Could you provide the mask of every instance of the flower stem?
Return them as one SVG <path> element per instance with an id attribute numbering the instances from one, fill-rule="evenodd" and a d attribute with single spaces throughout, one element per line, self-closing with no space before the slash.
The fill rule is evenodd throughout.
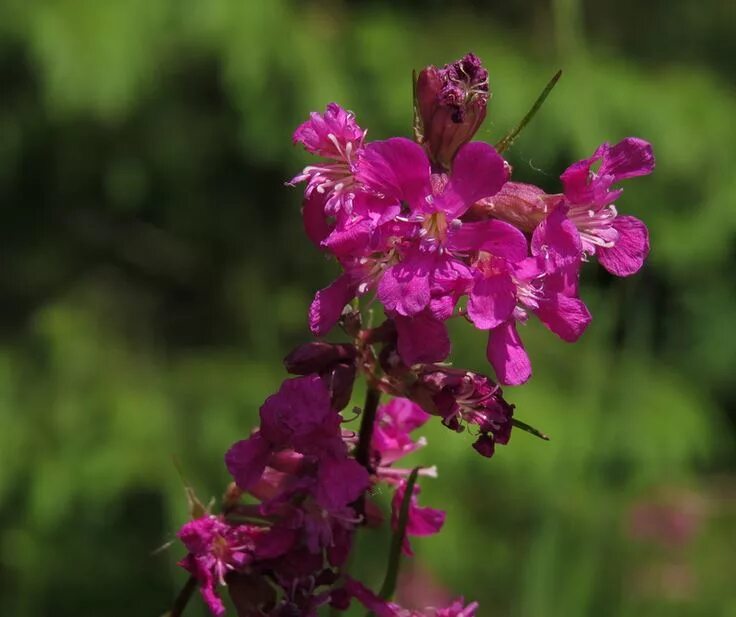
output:
<path id="1" fill-rule="evenodd" d="M 368 382 L 365 401 L 363 408 L 358 443 L 355 453 L 355 459 L 370 472 L 372 472 L 370 457 L 370 451 L 377 409 L 381 395 L 380 391 Z"/>
<path id="2" fill-rule="evenodd" d="M 174 602 L 171 610 L 168 614 L 168 617 L 180 617 L 183 613 L 197 586 L 197 579 L 191 575 L 177 596 Z"/>

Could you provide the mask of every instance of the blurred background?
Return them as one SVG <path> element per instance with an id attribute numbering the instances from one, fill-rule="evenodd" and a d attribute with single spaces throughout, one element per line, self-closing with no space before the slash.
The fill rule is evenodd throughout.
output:
<path id="1" fill-rule="evenodd" d="M 736 4 L 733 0 L 585 2 L 581 0 L 426 2 L 239 0 L 0 0 L 0 615 L 69 617 L 160 615 L 187 578 L 174 564 L 184 554 L 179 546 L 154 554 L 188 517 L 175 457 L 201 497 L 219 496 L 228 479 L 221 457 L 231 443 L 248 434 L 260 404 L 285 376 L 279 361 L 291 347 L 308 339 L 305 313 L 313 291 L 329 281 L 336 268 L 313 249 L 301 232 L 299 190 L 283 186 L 309 158 L 289 139 L 298 122 L 333 99 L 353 111 L 372 139 L 411 134 L 411 69 L 451 61 L 472 50 L 488 64 L 494 96 L 479 139 L 494 142 L 522 117 L 554 71 L 563 67 L 565 76 L 509 154 L 517 178 L 557 191 L 559 173 L 571 162 L 589 155 L 603 141 L 637 135 L 653 142 L 659 166 L 653 176 L 628 182 L 618 207 L 647 221 L 654 247 L 646 268 L 632 280 L 615 280 L 594 264 L 585 267 L 583 294 L 595 317 L 581 343 L 569 347 L 533 322 L 523 332 L 536 372 L 528 386 L 506 389 L 519 417 L 553 436 L 548 444 L 518 430 L 490 462 L 476 455 L 468 440 L 431 423 L 423 459 L 439 464 L 440 478 L 424 486 L 423 502 L 449 510 L 444 533 L 422 542 L 401 593 L 424 604 L 451 591 L 481 602 L 480 615 L 526 617 L 736 615 L 736 380 L 736 250 Z M 456 363 L 484 370 L 484 336 L 462 326 L 456 333 Z M 386 539 L 373 532 L 359 549 L 370 580 L 379 577 Z M 204 614 L 196 600 L 186 614 Z"/>

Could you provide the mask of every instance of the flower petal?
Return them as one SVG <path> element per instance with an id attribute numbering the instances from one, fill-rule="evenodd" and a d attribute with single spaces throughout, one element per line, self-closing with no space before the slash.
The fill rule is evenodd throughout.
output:
<path id="1" fill-rule="evenodd" d="M 426 311 L 412 317 L 405 317 L 398 315 L 394 317 L 398 338 L 398 351 L 404 363 L 408 365 L 423 363 L 439 362 L 445 359 L 450 353 L 451 345 L 448 333 L 444 323 L 434 318 Z"/>
<path id="2" fill-rule="evenodd" d="M 599 173 L 612 175 L 616 182 L 626 179 L 650 174 L 654 170 L 655 162 L 651 144 L 644 140 L 634 137 L 624 139 L 615 145 L 606 148 Z"/>
<path id="3" fill-rule="evenodd" d="M 259 433 L 247 439 L 236 442 L 225 454 L 225 464 L 236 483 L 242 490 L 247 490 L 251 487 L 261 478 L 271 452 L 271 446 Z"/>
<path id="4" fill-rule="evenodd" d="M 419 485 L 414 485 L 410 503 L 405 535 L 403 540 L 402 551 L 409 556 L 414 555 L 407 536 L 415 536 L 422 537 L 436 534 L 440 531 L 444 523 L 446 514 L 444 511 L 428 507 L 422 507 L 418 505 L 418 497 L 420 490 Z M 401 481 L 394 494 L 391 505 L 392 511 L 392 529 L 397 532 L 401 507 L 406 491 L 406 481 Z"/>
<path id="5" fill-rule="evenodd" d="M 642 266 L 649 253 L 649 238 L 648 231 L 644 223 L 635 217 L 627 216 L 617 216 L 612 225 L 618 233 L 618 238 L 612 248 L 599 248 L 596 254 L 601 265 L 612 274 L 623 277 L 636 273 Z"/>
<path id="6" fill-rule="evenodd" d="M 497 327 L 509 319 L 516 304 L 516 287 L 508 274 L 504 273 L 484 278 L 480 278 L 476 281 L 470 294 L 467 308 L 468 316 L 475 326 L 482 330 L 489 330 Z"/>
<path id="7" fill-rule="evenodd" d="M 426 197 L 431 194 L 430 175 L 430 163 L 422 147 L 408 139 L 397 137 L 382 141 L 374 141 L 364 147 L 358 162 L 357 178 L 370 190 L 389 198 L 407 202 L 414 209 L 423 209 L 426 204 Z"/>
<path id="8" fill-rule="evenodd" d="M 388 269 L 383 275 L 378 286 L 378 297 L 387 311 L 394 312 L 404 316 L 409 316 L 417 314 L 426 308 L 430 301 L 430 280 L 429 276 L 434 264 L 434 258 L 417 252 L 406 256 L 404 260 Z"/>
<path id="9" fill-rule="evenodd" d="M 335 255 L 339 257 L 348 256 L 361 253 L 369 243 L 373 226 L 369 219 L 362 217 L 348 215 L 340 218 L 335 228 L 324 240 L 321 244 L 322 248 L 327 248 Z"/>
<path id="10" fill-rule="evenodd" d="M 568 207 L 562 203 L 554 208 L 550 214 L 536 226 L 532 236 L 531 247 L 533 255 L 543 254 L 545 247 L 553 251 L 557 257 L 573 260 L 581 260 L 582 246 L 579 232 L 575 226 L 567 217 Z"/>
<path id="11" fill-rule="evenodd" d="M 330 458 L 325 458 L 320 461 L 317 481 L 316 498 L 319 504 L 327 511 L 339 511 L 358 499 L 368 487 L 370 483 L 369 475 L 365 468 L 353 458 L 334 459 Z"/>
<path id="12" fill-rule="evenodd" d="M 590 323 L 592 318 L 588 308 L 582 300 L 576 297 L 571 297 L 561 294 L 555 294 L 544 302 L 540 302 L 540 306 L 535 312 L 540 321 L 551 331 L 567 342 L 574 342 L 580 337 Z"/>
<path id="13" fill-rule="evenodd" d="M 463 223 L 459 228 L 451 230 L 448 236 L 448 246 L 452 249 L 462 251 L 473 251 L 482 250 L 511 261 L 518 261 L 525 258 L 528 252 L 528 247 L 526 238 L 522 232 L 511 224 L 495 219 L 487 219 L 480 221 Z"/>
<path id="14" fill-rule="evenodd" d="M 450 219 L 458 217 L 462 214 L 473 204 L 481 199 L 495 195 L 501 188 L 507 180 L 508 174 L 505 161 L 492 146 L 482 142 L 473 142 L 465 145 L 460 148 L 454 158 L 450 180 L 444 192 L 437 200 L 437 207 L 445 212 Z"/>
<path id="15" fill-rule="evenodd" d="M 326 220 L 324 208 L 325 208 L 325 195 L 313 190 L 304 200 L 302 208 L 302 215 L 304 228 L 307 235 L 312 242 L 320 249 L 321 242 L 329 235 L 331 230 Z"/>
<path id="16" fill-rule="evenodd" d="M 487 356 L 497 375 L 499 382 L 505 385 L 519 385 L 527 381 L 531 375 L 531 363 L 522 343 L 513 320 L 509 321 L 490 332 L 487 349 Z"/>
<path id="17" fill-rule="evenodd" d="M 310 329 L 315 336 L 323 336 L 337 323 L 344 307 L 354 296 L 354 289 L 347 274 L 343 274 L 327 287 L 317 292 L 309 309 L 309 321 Z"/>

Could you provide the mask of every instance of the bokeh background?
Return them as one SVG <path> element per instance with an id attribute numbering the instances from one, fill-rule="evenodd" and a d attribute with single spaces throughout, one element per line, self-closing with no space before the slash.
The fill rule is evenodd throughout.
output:
<path id="1" fill-rule="evenodd" d="M 449 510 L 444 533 L 416 544 L 418 555 L 404 596 L 434 598 L 446 588 L 481 601 L 481 615 L 520 617 L 736 615 L 736 381 L 736 251 L 736 4 L 731 0 L 481 2 L 217 0 L 0 0 L 0 615 L 65 617 L 159 615 L 167 609 L 186 576 L 174 566 L 180 546 L 156 554 L 188 516 L 175 458 L 201 497 L 218 496 L 227 480 L 221 455 L 232 442 L 247 435 L 261 402 L 285 377 L 279 361 L 292 346 L 308 339 L 304 316 L 310 297 L 336 270 L 302 237 L 298 190 L 283 185 L 308 158 L 290 143 L 292 129 L 332 99 L 353 110 L 372 139 L 411 134 L 411 68 L 448 62 L 472 49 L 488 63 L 494 95 L 480 139 L 495 141 L 519 120 L 551 75 L 562 66 L 565 76 L 509 154 L 516 177 L 557 191 L 558 174 L 571 162 L 589 155 L 600 142 L 636 134 L 653 142 L 659 165 L 654 176 L 629 182 L 618 208 L 644 218 L 651 230 L 653 251 L 645 269 L 631 280 L 615 280 L 593 264 L 586 267 L 584 294 L 595 320 L 579 344 L 569 347 L 533 323 L 523 331 L 537 372 L 528 386 L 506 390 L 520 417 L 553 436 L 548 444 L 518 431 L 490 462 L 474 454 L 467 439 L 431 425 L 424 459 L 440 465 L 440 479 L 425 483 L 423 501 Z M 454 356 L 458 364 L 484 369 L 484 337 L 460 327 Z M 359 557 L 376 578 L 385 553 L 385 537 L 368 532 Z M 196 601 L 186 614 L 204 614 Z"/>

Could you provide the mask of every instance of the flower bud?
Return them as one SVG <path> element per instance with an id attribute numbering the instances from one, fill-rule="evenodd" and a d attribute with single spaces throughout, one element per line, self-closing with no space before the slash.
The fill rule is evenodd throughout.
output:
<path id="1" fill-rule="evenodd" d="M 338 363 L 353 363 L 356 357 L 356 350 L 354 346 L 349 344 L 337 344 L 315 341 L 298 346 L 288 354 L 284 360 L 284 364 L 288 373 L 299 375 L 306 375 L 314 373 L 322 373 L 326 372 Z"/>
<path id="2" fill-rule="evenodd" d="M 500 387 L 489 378 L 472 372 L 448 367 L 425 365 L 418 374 L 418 380 L 411 397 L 429 413 L 442 416 L 444 425 L 456 432 L 464 431 L 467 425 L 475 425 L 479 435 L 473 446 L 482 456 L 492 457 L 496 444 L 508 444 L 512 428 L 513 407 L 504 398 Z"/>
<path id="3" fill-rule="evenodd" d="M 555 204 L 560 201 L 561 196 L 547 194 L 539 187 L 529 184 L 513 182 L 507 182 L 498 193 L 490 197 L 482 199 L 471 207 L 466 216 L 467 220 L 478 220 L 490 218 L 497 218 L 513 225 L 525 232 L 531 233 L 547 215 Z"/>
<path id="4" fill-rule="evenodd" d="M 418 141 L 424 145 L 432 162 L 438 167 L 449 170 L 453 159 L 458 149 L 471 140 L 485 118 L 488 99 L 490 95 L 487 70 L 483 67 L 479 58 L 470 52 L 461 59 L 440 69 L 434 66 L 429 66 L 420 72 L 416 84 L 416 103 L 420 125 L 416 129 Z"/>
<path id="5" fill-rule="evenodd" d="M 338 363 L 332 369 L 324 378 L 330 391 L 332 408 L 339 411 L 345 408 L 351 400 L 353 387 L 356 375 L 356 366 L 354 362 L 351 363 Z"/>

